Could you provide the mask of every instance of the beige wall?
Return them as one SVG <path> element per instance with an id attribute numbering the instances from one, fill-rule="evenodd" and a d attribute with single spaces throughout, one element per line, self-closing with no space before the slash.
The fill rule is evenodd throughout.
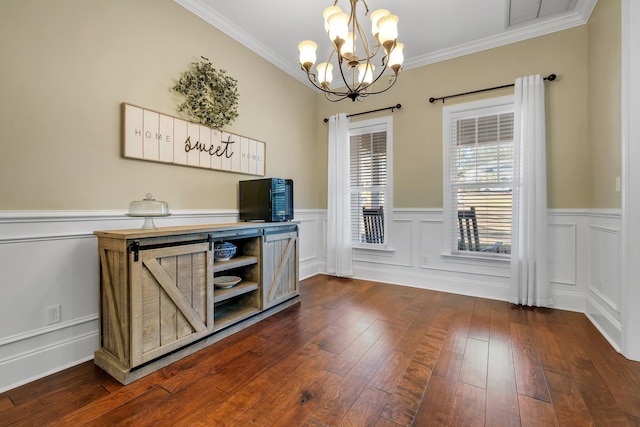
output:
<path id="1" fill-rule="evenodd" d="M 392 89 L 385 93 L 368 98 L 362 103 L 319 103 L 319 117 L 326 117 L 341 111 L 351 113 L 376 109 L 401 103 L 402 109 L 393 113 L 394 127 L 394 203 L 396 208 L 442 208 L 442 103 L 430 104 L 428 98 L 507 84 L 524 75 L 557 73 L 559 79 L 546 85 L 547 110 L 548 182 L 548 199 L 550 208 L 583 208 L 588 206 L 587 183 L 587 155 L 584 149 L 587 138 L 587 33 L 586 25 L 501 47 L 405 71 Z M 497 91 L 447 100 L 445 105 L 510 94 L 512 89 Z M 326 125 L 319 128 L 318 145 L 326 144 Z"/>
<path id="2" fill-rule="evenodd" d="M 588 206 L 592 208 L 621 208 L 621 193 L 615 191 L 615 178 L 621 175 L 621 23 L 621 0 L 599 0 L 588 24 L 588 71 L 589 75 L 588 96 L 588 183 L 589 195 Z"/>
<path id="3" fill-rule="evenodd" d="M 402 109 L 394 113 L 395 206 L 399 208 L 438 208 L 442 206 L 442 103 L 430 104 L 427 98 L 509 83 L 520 75 L 557 73 L 558 81 L 547 84 L 549 208 L 620 207 L 620 195 L 614 191 L 615 177 L 620 175 L 619 97 L 620 44 L 619 0 L 600 1 L 588 25 L 406 71 L 390 91 L 359 102 L 332 103 L 170 0 L 63 0 L 59 1 L 7 0 L 0 3 L 0 88 L 0 210 L 76 210 L 126 209 L 128 202 L 151 192 L 175 209 L 228 209 L 236 207 L 236 182 L 250 176 L 125 159 L 120 154 L 120 103 L 127 102 L 175 116 L 179 98 L 169 90 L 173 82 L 188 65 L 202 54 L 239 81 L 239 118 L 226 130 L 267 142 L 267 175 L 294 178 L 297 209 L 326 207 L 326 125 L 321 119 L 337 112 L 355 113 L 402 103 Z M 512 93 L 510 89 L 446 101 L 446 105 Z"/>
<path id="4" fill-rule="evenodd" d="M 171 209 L 231 209 L 237 206 L 237 181 L 251 176 L 126 159 L 121 157 L 121 133 L 120 104 L 126 102 L 171 115 L 179 115 L 175 109 L 180 98 L 169 90 L 184 69 L 201 55 L 209 58 L 214 65 L 239 81 L 239 118 L 226 130 L 267 142 L 267 175 L 295 179 L 296 208 L 316 208 L 323 204 L 316 190 L 316 176 L 325 172 L 310 153 L 315 149 L 316 119 L 316 96 L 310 89 L 206 23 L 171 0 L 61 0 L 57 1 L 3 0 L 0 4 L 0 94 L 0 210 L 81 210 L 126 209 L 130 200 L 141 199 L 147 191 L 168 202 Z"/>

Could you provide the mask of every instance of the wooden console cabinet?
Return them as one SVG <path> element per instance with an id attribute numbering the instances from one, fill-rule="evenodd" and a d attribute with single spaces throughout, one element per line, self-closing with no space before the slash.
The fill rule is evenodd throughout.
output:
<path id="1" fill-rule="evenodd" d="M 100 347 L 95 353 L 95 363 L 123 384 L 129 383 L 298 302 L 298 227 L 291 223 L 237 223 L 233 224 L 166 227 L 156 230 L 129 230 L 97 231 L 100 262 Z M 237 245 L 236 255 L 228 261 L 215 261 L 213 247 L 222 240 Z M 230 288 L 216 288 L 213 278 L 223 275 L 239 276 L 243 281 Z"/>

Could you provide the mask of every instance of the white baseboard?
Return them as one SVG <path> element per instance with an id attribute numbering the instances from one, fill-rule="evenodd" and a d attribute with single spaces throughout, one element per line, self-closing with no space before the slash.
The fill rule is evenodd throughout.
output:
<path id="1" fill-rule="evenodd" d="M 25 333 L 3 339 L 0 345 L 0 393 L 94 358 L 93 354 L 99 344 L 98 317 L 94 315 Z"/>
<path id="2" fill-rule="evenodd" d="M 444 275 L 440 276 L 422 272 L 408 271 L 400 271 L 374 267 L 370 265 L 365 266 L 359 265 L 354 265 L 354 278 L 413 287 L 451 293 L 505 301 L 508 300 L 508 288 L 503 285 L 496 282 L 481 280 L 470 280 L 464 277 L 448 277 Z"/>
<path id="3" fill-rule="evenodd" d="M 311 261 L 301 261 L 299 269 L 299 279 L 302 280 L 306 279 L 318 274 L 325 274 L 326 270 L 326 263 L 322 261 L 316 260 Z"/>
<path id="4" fill-rule="evenodd" d="M 589 319 L 610 344 L 619 352 L 621 352 L 622 334 L 622 325 L 601 306 L 593 298 L 586 298 L 586 308 L 585 313 Z"/>
<path id="5" fill-rule="evenodd" d="M 576 312 L 584 313 L 586 302 L 585 304 L 586 296 L 578 292 L 566 292 L 564 291 L 552 290 L 552 294 L 553 304 L 552 308 Z"/>

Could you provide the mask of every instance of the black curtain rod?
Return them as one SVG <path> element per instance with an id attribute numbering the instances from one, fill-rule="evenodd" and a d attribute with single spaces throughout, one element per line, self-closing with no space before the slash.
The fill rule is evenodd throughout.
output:
<path id="1" fill-rule="evenodd" d="M 374 110 L 357 113 L 347 115 L 347 117 L 351 117 L 366 114 L 382 111 L 391 109 L 393 113 L 394 108 L 395 109 L 401 109 L 401 104 L 397 104 L 394 106 L 392 106 L 378 109 Z M 323 122 L 327 123 L 329 120 L 328 118 L 324 118 Z"/>
<path id="2" fill-rule="evenodd" d="M 430 103 L 434 103 L 435 101 L 442 100 L 443 104 L 445 101 L 445 99 L 457 97 L 467 95 L 484 92 L 489 91 L 510 87 L 515 87 L 515 84 L 510 84 L 499 86 L 483 89 L 462 93 L 455 94 L 436 98 L 432 97 L 428 99 Z M 543 80 L 553 81 L 557 78 L 556 74 L 551 74 L 548 76 L 543 78 Z"/>

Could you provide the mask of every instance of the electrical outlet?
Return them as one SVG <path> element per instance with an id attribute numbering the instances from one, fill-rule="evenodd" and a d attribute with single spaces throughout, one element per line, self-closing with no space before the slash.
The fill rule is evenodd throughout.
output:
<path id="1" fill-rule="evenodd" d="M 61 306 L 59 305 L 54 305 L 56 306 L 51 306 L 46 308 L 46 315 L 47 325 L 58 323 L 61 321 Z"/>

